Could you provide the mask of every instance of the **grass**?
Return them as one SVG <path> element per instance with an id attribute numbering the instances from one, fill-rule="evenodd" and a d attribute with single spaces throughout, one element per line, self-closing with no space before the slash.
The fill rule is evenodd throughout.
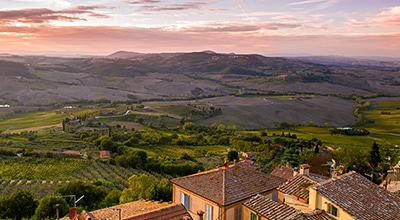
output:
<path id="1" fill-rule="evenodd" d="M 155 105 L 151 107 L 159 111 L 170 114 L 178 115 L 183 117 L 188 115 L 193 109 L 193 107 L 191 107 L 184 105 Z"/>
<path id="2" fill-rule="evenodd" d="M 65 158 L 60 160 L 51 158 L 12 158 L 14 159 L 2 160 L 0 163 L 1 168 L 0 172 L 0 176 L 2 176 L 11 179 L 17 179 L 21 178 L 28 179 L 49 179 L 70 178 L 85 168 L 90 165 L 90 161 L 79 159 Z"/>
<path id="3" fill-rule="evenodd" d="M 366 124 L 366 128 L 373 131 L 380 133 L 385 133 L 387 132 L 396 135 L 400 135 L 400 102 L 378 102 L 380 103 L 375 103 L 374 107 L 362 110 L 361 112 L 368 121 L 373 123 Z"/>
<path id="4" fill-rule="evenodd" d="M 1 121 L 0 122 L 0 131 L 10 130 L 14 130 L 29 129 L 35 130 L 35 128 L 39 128 L 53 126 L 60 126 L 63 119 L 69 116 L 63 113 L 49 112 L 29 112 L 27 113 L 17 113 Z"/>
<path id="5" fill-rule="evenodd" d="M 296 127 L 298 128 L 284 129 L 267 129 L 268 136 L 275 134 L 277 138 L 282 134 L 282 130 L 286 134 L 290 133 L 291 135 L 296 134 L 297 138 L 309 140 L 313 138 L 317 138 L 323 142 L 323 145 L 341 147 L 345 147 L 350 146 L 355 147 L 358 149 L 366 150 L 370 149 L 374 141 L 377 141 L 378 144 L 388 144 L 386 140 L 381 137 L 389 137 L 385 134 L 379 133 L 373 133 L 368 136 L 357 136 L 335 135 L 331 135 L 329 129 L 330 128 L 314 127 Z"/>

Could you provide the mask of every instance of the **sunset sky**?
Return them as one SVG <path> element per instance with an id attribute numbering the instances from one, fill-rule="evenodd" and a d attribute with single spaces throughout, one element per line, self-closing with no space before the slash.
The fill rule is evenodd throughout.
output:
<path id="1" fill-rule="evenodd" d="M 254 53 L 273 56 L 302 55 L 384 56 L 391 57 L 400 57 L 400 0 L 202 0 L 32 0 L 0 0 L 0 53 L 29 54 L 84 54 L 105 55 L 121 50 L 147 53 L 158 52 L 182 52 L 211 50 L 223 53 Z"/>

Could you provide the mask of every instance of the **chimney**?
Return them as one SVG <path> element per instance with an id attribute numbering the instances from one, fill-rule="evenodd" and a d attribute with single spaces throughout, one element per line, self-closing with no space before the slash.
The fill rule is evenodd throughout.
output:
<path id="1" fill-rule="evenodd" d="M 299 174 L 299 171 L 297 167 L 293 168 L 293 176 L 297 176 L 295 175 Z"/>
<path id="2" fill-rule="evenodd" d="M 225 167 L 226 169 L 229 168 L 229 163 L 228 159 L 225 159 L 224 165 L 224 169 Z"/>
<path id="3" fill-rule="evenodd" d="M 308 164 L 302 164 L 300 167 L 300 174 L 305 175 L 309 175 L 309 171 L 310 167 Z"/>
<path id="4" fill-rule="evenodd" d="M 203 220 L 204 211 L 200 210 L 197 211 L 198 219 L 199 220 Z"/>

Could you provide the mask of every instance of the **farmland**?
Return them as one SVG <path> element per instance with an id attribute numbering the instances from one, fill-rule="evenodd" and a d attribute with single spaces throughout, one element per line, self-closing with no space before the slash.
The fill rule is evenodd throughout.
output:
<path id="1" fill-rule="evenodd" d="M 362 67 L 327 66 L 296 60 L 246 55 L 237 56 L 194 53 L 168 56 L 149 55 L 144 59 L 127 60 L 118 58 L 78 59 L 69 59 L 38 57 L 25 57 L 20 64 L 4 62 L 0 64 L 13 66 L 26 71 L 23 77 L 14 77 L 12 73 L 0 72 L 0 102 L 8 106 L 0 109 L 0 197 L 5 197 L 24 189 L 30 190 L 36 199 L 43 198 L 78 180 L 89 186 L 95 186 L 105 195 L 109 193 L 117 196 L 130 187 L 128 179 L 144 175 L 153 182 L 153 190 L 157 189 L 159 183 L 178 176 L 183 176 L 221 166 L 226 157 L 232 162 L 241 158 L 242 152 L 254 152 L 257 157 L 253 160 L 262 171 L 269 172 L 280 163 L 296 167 L 303 163 L 311 164 L 311 171 L 323 175 L 329 175 L 329 167 L 320 165 L 334 159 L 343 166 L 345 171 L 355 170 L 362 174 L 378 171 L 381 175 L 399 160 L 400 114 L 399 91 L 397 87 L 398 70 L 377 66 L 364 75 L 358 72 Z M 381 158 L 374 170 L 370 165 L 369 154 L 371 147 L 376 144 L 380 147 Z M 367 133 L 354 135 L 333 133 L 337 128 L 356 129 L 366 129 Z M 383 180 L 377 172 L 372 181 L 378 183 Z M 106 207 L 113 203 L 104 201 L 99 207 Z M 108 151 L 110 155 L 102 158 L 100 152 Z M 114 197 L 116 203 L 121 202 L 121 197 Z M 214 62 L 214 58 L 224 61 L 220 64 Z"/>
<path id="2" fill-rule="evenodd" d="M 82 105 L 79 109 L 56 109 L 45 111 L 11 114 L 1 121 L 0 126 L 3 130 L 0 140 L 2 144 L 1 149 L 16 153 L 25 151 L 32 153 L 36 150 L 53 151 L 77 150 L 84 154 L 86 159 L 56 155 L 44 157 L 39 155 L 24 157 L 2 157 L 0 164 L 1 188 L 0 195 L 6 196 L 19 189 L 33 189 L 37 198 L 43 197 L 49 193 L 54 192 L 57 187 L 73 180 L 80 180 L 91 182 L 103 179 L 112 183 L 116 189 L 124 189 L 127 185 L 127 180 L 132 174 L 148 173 L 142 168 L 123 167 L 107 160 L 102 160 L 98 157 L 99 147 L 94 142 L 83 139 L 80 135 L 95 131 L 101 135 L 108 136 L 109 126 L 116 132 L 134 130 L 141 133 L 142 140 L 128 148 L 134 152 L 141 151 L 145 152 L 149 161 L 163 161 L 167 164 L 173 161 L 177 164 L 186 162 L 180 158 L 184 155 L 195 160 L 207 168 L 218 166 L 226 155 L 227 149 L 250 150 L 236 141 L 229 144 L 216 142 L 212 145 L 212 136 L 204 137 L 205 143 L 201 144 L 190 145 L 190 140 L 198 142 L 200 138 L 199 134 L 184 133 L 175 129 L 182 125 L 179 118 L 186 118 L 193 113 L 193 107 L 187 105 L 183 102 L 165 104 L 153 102 L 144 103 L 145 108 L 136 110 L 124 116 L 112 117 L 106 116 L 119 115 L 131 106 L 120 104 L 113 107 L 105 106 Z M 400 132 L 397 125 L 400 112 L 398 108 L 399 102 L 394 100 L 384 101 L 377 99 L 371 101 L 372 105 L 368 108 L 362 110 L 363 117 L 366 123 L 361 125 L 372 133 L 366 136 L 331 135 L 330 127 L 303 125 L 296 124 L 289 127 L 240 130 L 230 125 L 221 127 L 222 123 L 216 123 L 207 126 L 218 126 L 218 129 L 227 130 L 229 126 L 234 128 L 233 132 L 238 136 L 258 135 L 262 131 L 266 133 L 265 140 L 272 140 L 280 137 L 284 134 L 295 134 L 298 140 L 307 140 L 316 139 L 321 140 L 324 146 L 347 147 L 368 151 L 371 145 L 375 141 L 383 147 L 391 148 L 395 150 L 394 146 L 398 144 Z M 67 125 L 71 132 L 62 132 L 61 122 L 64 118 L 76 115 L 85 116 L 92 119 L 87 119 L 83 125 Z M 223 117 L 229 117 L 224 104 L 217 99 L 193 102 L 197 108 L 207 107 L 211 103 L 222 108 Z M 176 140 L 165 144 L 153 142 L 156 137 L 171 137 L 175 135 Z M 269 97 L 270 102 L 291 99 L 291 97 Z M 247 105 L 261 98 L 249 97 Z M 203 118 L 192 123 L 203 125 Z M 95 116 L 100 113 L 106 117 L 96 119 Z M 176 144 L 178 140 L 186 140 L 185 144 Z M 204 120 L 210 120 L 222 116 L 215 116 Z M 159 174 L 154 173 L 148 175 L 155 175 L 160 178 Z M 118 146 L 124 143 L 117 141 Z M 93 127 L 87 127 L 91 123 Z"/>

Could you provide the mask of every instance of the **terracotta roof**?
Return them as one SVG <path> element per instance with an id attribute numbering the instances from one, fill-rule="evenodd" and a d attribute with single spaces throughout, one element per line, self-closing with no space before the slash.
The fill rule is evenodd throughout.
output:
<path id="1" fill-rule="evenodd" d="M 303 213 L 287 205 L 282 203 L 278 203 L 273 201 L 267 197 L 258 194 L 258 195 L 255 196 L 246 201 L 243 205 L 248 208 L 254 211 L 260 215 L 268 219 L 274 220 L 277 219 L 287 219 L 285 220 L 298 219 L 301 215 L 302 217 Z"/>
<path id="2" fill-rule="evenodd" d="M 109 158 L 111 156 L 110 151 L 106 150 L 103 150 L 99 152 L 100 158 Z"/>
<path id="3" fill-rule="evenodd" d="M 93 211 L 89 212 L 83 212 L 77 217 L 80 219 L 85 219 L 86 216 L 91 218 L 93 220 L 115 220 L 119 218 L 119 208 L 121 211 L 121 213 L 124 220 L 141 220 L 157 218 L 159 220 L 170 219 L 174 217 L 181 218 L 188 213 L 185 208 L 180 204 L 161 203 L 153 201 L 138 200 L 138 201 L 131 202 L 111 207 Z"/>
<path id="4" fill-rule="evenodd" d="M 305 200 L 308 200 L 309 196 L 309 192 L 308 187 L 315 184 L 319 182 L 322 182 L 328 179 L 328 177 L 326 177 L 310 173 L 309 175 L 305 175 L 299 174 L 294 177 L 290 179 L 286 182 L 279 186 L 278 191 L 282 192 L 282 193 L 290 195 L 294 195 Z"/>
<path id="5" fill-rule="evenodd" d="M 61 152 L 61 154 L 66 155 L 80 155 L 82 154 L 78 151 L 68 150 Z"/>
<path id="6" fill-rule="evenodd" d="M 271 175 L 286 179 L 287 180 L 288 180 L 294 176 L 295 170 L 292 168 L 286 166 L 282 166 L 280 165 L 276 167 L 275 168 L 270 174 Z"/>
<path id="7" fill-rule="evenodd" d="M 177 178 L 171 180 L 172 183 L 214 202 L 221 205 L 229 205 L 249 198 L 260 193 L 260 194 L 276 188 L 286 180 L 284 179 L 269 175 L 250 167 L 249 165 L 242 163 L 237 163 L 236 165 L 232 165 L 227 168 L 220 168 L 199 173 L 183 177 Z"/>
<path id="8" fill-rule="evenodd" d="M 312 187 L 322 195 L 356 219 L 362 220 L 379 219 L 400 219 L 400 198 L 386 190 L 381 188 L 361 175 L 353 171 L 348 173 L 328 180 Z"/>
<path id="9" fill-rule="evenodd" d="M 323 210 L 316 210 L 312 213 L 305 213 L 303 217 L 303 220 L 334 220 L 336 219 L 332 217 Z"/>

